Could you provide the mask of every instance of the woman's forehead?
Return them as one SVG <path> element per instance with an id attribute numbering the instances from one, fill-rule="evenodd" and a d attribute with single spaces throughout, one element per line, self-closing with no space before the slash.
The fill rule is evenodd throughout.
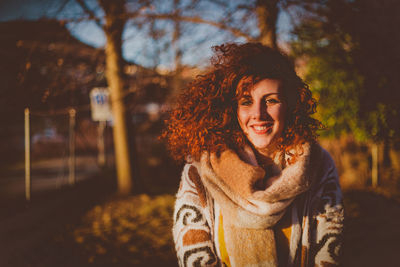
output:
<path id="1" fill-rule="evenodd" d="M 251 90 L 253 89 L 256 84 L 260 82 L 269 78 L 256 77 L 252 76 L 244 76 L 238 83 L 236 90 L 236 96 L 241 97 L 246 95 L 250 95 Z M 277 80 L 275 79 L 269 79 L 271 80 Z"/>

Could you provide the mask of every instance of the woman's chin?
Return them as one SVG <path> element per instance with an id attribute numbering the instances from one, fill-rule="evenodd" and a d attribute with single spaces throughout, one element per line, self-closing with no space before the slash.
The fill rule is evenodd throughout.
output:
<path id="1" fill-rule="evenodd" d="M 265 156 L 270 157 L 276 152 L 277 148 L 275 142 L 270 142 L 266 143 L 262 143 L 256 144 L 258 143 L 253 144 L 254 149 L 260 154 Z"/>

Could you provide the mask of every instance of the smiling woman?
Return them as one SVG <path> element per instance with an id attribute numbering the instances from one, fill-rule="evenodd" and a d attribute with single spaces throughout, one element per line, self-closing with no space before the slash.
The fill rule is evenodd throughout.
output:
<path id="1" fill-rule="evenodd" d="M 267 157 L 271 157 L 271 153 L 274 152 L 273 146 L 276 141 L 281 135 L 283 130 L 286 106 L 286 102 L 283 98 L 282 90 L 278 80 L 265 79 L 258 82 L 238 100 L 237 116 L 240 127 L 249 141 L 256 149 L 258 151 Z M 239 81 L 238 88 L 242 87 L 246 79 Z"/>
<path id="2" fill-rule="evenodd" d="M 197 78 L 178 99 L 176 107 L 170 114 L 163 136 L 168 142 L 168 146 L 177 160 L 186 160 L 175 205 L 173 233 L 180 266 L 322 266 L 339 264 L 343 223 L 343 209 L 336 168 L 329 154 L 319 146 L 316 140 L 316 131 L 322 125 L 310 116 L 315 112 L 316 104 L 306 84 L 297 76 L 289 59 L 278 51 L 256 43 L 240 44 L 227 44 L 216 47 L 210 70 L 204 75 Z"/>

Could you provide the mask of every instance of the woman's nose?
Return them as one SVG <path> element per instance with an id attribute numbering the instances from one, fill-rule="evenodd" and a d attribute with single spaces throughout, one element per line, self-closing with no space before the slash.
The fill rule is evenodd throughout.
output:
<path id="1" fill-rule="evenodd" d="M 270 116 L 268 113 L 268 111 L 266 105 L 260 102 L 261 103 L 255 103 L 252 110 L 253 118 L 255 118 L 261 120 L 266 120 L 271 117 Z"/>
<path id="2" fill-rule="evenodd" d="M 259 104 L 255 104 L 252 106 L 251 113 L 252 117 L 256 119 L 259 119 L 260 117 L 261 112 L 260 111 L 260 106 Z"/>

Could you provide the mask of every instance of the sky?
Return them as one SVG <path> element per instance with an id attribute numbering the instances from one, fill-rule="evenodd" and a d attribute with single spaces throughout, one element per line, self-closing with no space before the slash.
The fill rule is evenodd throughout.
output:
<path id="1" fill-rule="evenodd" d="M 72 19 L 83 11 L 74 0 L 65 1 L 61 0 L 0 0 L 0 21 L 5 21 L 19 19 L 35 20 L 44 17 L 53 17 L 65 19 Z M 164 51 L 162 45 L 149 40 L 144 31 L 138 31 L 136 27 L 128 24 L 123 35 L 124 42 L 123 47 L 123 57 L 127 60 L 149 67 L 156 65 L 162 66 L 167 69 L 173 68 L 173 54 L 169 53 L 160 53 L 160 57 L 153 57 L 157 51 Z M 238 39 L 230 35 L 220 35 L 215 27 L 203 25 L 197 30 L 195 35 L 187 34 L 180 42 L 180 46 L 187 51 L 183 56 L 183 63 L 189 65 L 198 65 L 203 66 L 208 64 L 208 59 L 211 55 L 211 47 L 227 41 L 246 41 L 242 38 Z M 84 21 L 77 23 L 69 23 L 66 25 L 73 36 L 85 43 L 95 47 L 104 47 L 106 40 L 103 31 L 92 21 Z M 280 12 L 277 25 L 279 41 L 283 43 L 291 37 L 289 33 L 291 29 L 290 18 L 286 12 Z M 203 39 L 202 45 L 193 46 L 193 42 L 194 38 Z M 211 17 L 219 15 L 212 13 L 213 9 L 209 9 L 205 14 Z M 171 34 L 166 34 L 165 39 L 168 43 Z M 93 4 L 92 8 L 98 12 L 102 12 L 101 9 L 96 9 Z M 85 1 L 90 5 L 95 1 Z M 207 5 L 201 8 L 207 9 Z M 159 23 L 169 23 L 164 21 Z"/>

